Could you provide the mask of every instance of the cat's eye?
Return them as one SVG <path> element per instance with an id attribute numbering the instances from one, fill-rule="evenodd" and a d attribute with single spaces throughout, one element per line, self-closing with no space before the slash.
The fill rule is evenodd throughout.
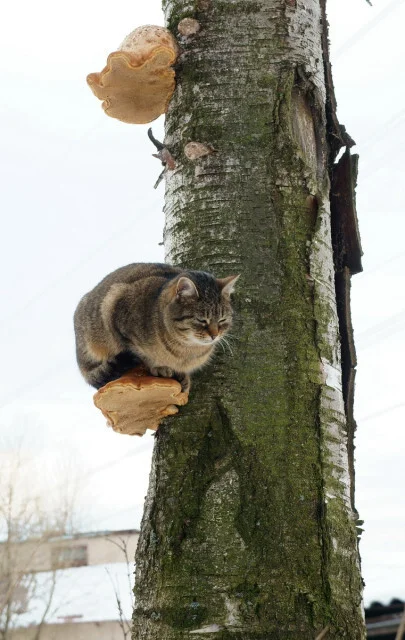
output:
<path id="1" fill-rule="evenodd" d="M 201 324 L 206 325 L 208 325 L 208 321 L 206 319 L 196 318 L 196 321 Z"/>
<path id="2" fill-rule="evenodd" d="M 223 324 L 227 322 L 227 318 L 223 318 L 219 320 L 218 323 L 219 324 Z"/>

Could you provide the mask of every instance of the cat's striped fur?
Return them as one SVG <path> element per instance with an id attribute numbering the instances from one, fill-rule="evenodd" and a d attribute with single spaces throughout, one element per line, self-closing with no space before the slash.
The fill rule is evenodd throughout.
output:
<path id="1" fill-rule="evenodd" d="M 232 311 L 230 296 L 238 276 L 219 279 L 203 271 L 189 271 L 161 263 L 137 263 L 118 269 L 106 277 L 91 291 L 84 296 L 77 307 L 74 318 L 77 360 L 81 371 L 87 382 L 98 388 L 119 377 L 138 364 L 143 363 L 153 375 L 177 378 L 185 391 L 189 388 L 190 381 L 189 374 L 206 364 L 214 351 L 215 347 L 230 328 L 232 320 Z"/>

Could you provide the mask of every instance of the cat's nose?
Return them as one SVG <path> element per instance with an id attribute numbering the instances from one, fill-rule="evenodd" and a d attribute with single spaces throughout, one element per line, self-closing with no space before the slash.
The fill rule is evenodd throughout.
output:
<path id="1" fill-rule="evenodd" d="M 211 323 L 208 328 L 209 335 L 210 335 L 212 340 L 216 340 L 215 339 L 218 335 L 219 334 L 218 325 L 217 323 Z"/>

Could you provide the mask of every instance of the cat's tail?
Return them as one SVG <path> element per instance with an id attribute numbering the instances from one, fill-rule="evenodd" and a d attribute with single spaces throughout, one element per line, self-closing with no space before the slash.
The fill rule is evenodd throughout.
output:
<path id="1" fill-rule="evenodd" d="M 80 362 L 79 366 L 82 374 L 88 383 L 97 389 L 102 387 L 109 382 L 119 378 L 131 369 L 142 364 L 142 361 L 130 351 L 123 351 L 112 359 L 95 364 L 94 362 Z"/>

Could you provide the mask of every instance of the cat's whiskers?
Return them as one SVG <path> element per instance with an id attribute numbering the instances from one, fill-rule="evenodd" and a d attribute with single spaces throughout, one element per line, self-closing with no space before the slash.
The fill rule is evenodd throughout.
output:
<path id="1" fill-rule="evenodd" d="M 227 332 L 226 337 L 228 339 L 235 340 L 239 340 L 241 339 L 237 337 L 232 334 L 228 333 Z"/>
<path id="2" fill-rule="evenodd" d="M 223 344 L 224 343 L 227 347 L 232 357 L 234 355 L 233 352 L 233 351 L 227 339 L 228 335 L 227 337 L 222 336 L 220 343 L 225 353 L 225 348 Z"/>

